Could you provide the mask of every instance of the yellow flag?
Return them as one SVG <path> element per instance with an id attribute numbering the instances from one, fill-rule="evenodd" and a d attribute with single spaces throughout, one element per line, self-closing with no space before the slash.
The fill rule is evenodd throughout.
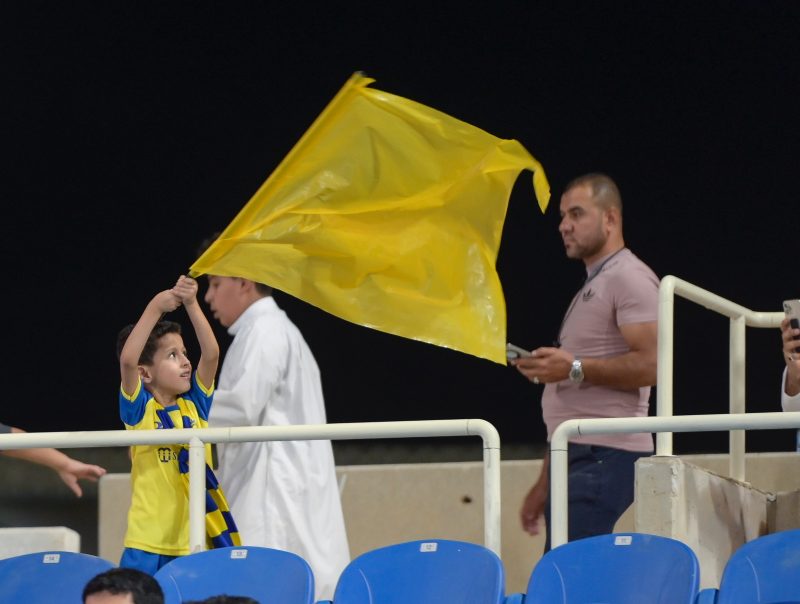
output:
<path id="1" fill-rule="evenodd" d="M 191 267 L 191 273 L 241 277 L 264 283 L 349 321 L 397 335 L 454 349 L 505 364 L 506 307 L 495 265 L 510 191 L 521 169 L 532 170 L 535 192 L 542 212 L 549 201 L 549 186 L 540 164 L 516 140 L 504 140 L 419 103 L 368 87 L 373 80 L 355 73 L 301 139 L 220 236 Z"/>

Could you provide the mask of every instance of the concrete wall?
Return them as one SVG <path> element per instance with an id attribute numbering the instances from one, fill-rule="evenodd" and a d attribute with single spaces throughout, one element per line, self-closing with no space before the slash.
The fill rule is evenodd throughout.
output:
<path id="1" fill-rule="evenodd" d="M 80 552 L 80 535 L 75 531 L 66 527 L 30 527 L 18 528 L 0 528 L 0 560 L 21 555 L 51 550 L 74 552 Z"/>
<path id="2" fill-rule="evenodd" d="M 698 557 L 701 570 L 701 587 L 718 587 L 726 561 L 742 544 L 768 532 L 769 507 L 775 496 L 753 487 L 713 473 L 706 469 L 674 457 L 653 457 L 637 461 L 637 484 L 635 504 L 636 531 L 672 537 L 689 545 Z"/>
<path id="3" fill-rule="evenodd" d="M 771 454 L 749 454 L 746 461 L 746 476 L 749 482 L 739 482 L 724 475 L 728 470 L 728 456 L 649 457 L 637 461 L 637 482 L 635 502 L 635 527 L 636 531 L 672 537 L 689 545 L 698 556 L 701 570 L 701 587 L 718 587 L 724 567 L 731 554 L 743 544 L 760 536 L 781 530 L 800 527 L 800 506 L 800 456 L 793 454 Z"/>

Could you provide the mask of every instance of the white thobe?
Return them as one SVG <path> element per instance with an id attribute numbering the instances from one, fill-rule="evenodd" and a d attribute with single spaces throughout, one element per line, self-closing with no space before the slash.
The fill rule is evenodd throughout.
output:
<path id="1" fill-rule="evenodd" d="M 316 600 L 332 598 L 337 579 L 350 559 L 330 440 L 230 443 L 218 445 L 218 478 L 227 498 L 244 544 L 286 550 L 303 557 L 312 567 L 316 588 Z M 311 424 L 327 423 L 318 365 L 300 332 L 270 296 L 251 304 L 228 330 L 234 339 L 224 359 L 209 421 L 211 427 Z"/>

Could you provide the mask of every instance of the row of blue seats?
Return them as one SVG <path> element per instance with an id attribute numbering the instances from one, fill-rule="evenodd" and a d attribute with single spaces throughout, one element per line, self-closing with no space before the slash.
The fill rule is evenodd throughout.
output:
<path id="1" fill-rule="evenodd" d="M 525 593 L 506 595 L 503 565 L 494 552 L 476 544 L 439 539 L 398 544 L 368 552 L 354 559 L 341 575 L 333 599 L 320 604 L 630 604 L 800 604 L 800 529 L 761 537 L 741 547 L 727 563 L 719 589 L 699 590 L 699 564 L 693 551 L 681 542 L 663 537 L 634 533 L 599 536 L 571 542 L 546 553 L 534 568 Z M 314 582 L 310 566 L 300 557 L 284 551 L 255 547 L 232 547 L 198 553 L 176 559 L 155 575 L 164 591 L 166 604 L 178 604 L 224 593 L 250 597 L 263 604 L 313 604 Z M 0 560 L 0 603 L 52 604 L 80 604 L 83 587 L 91 577 L 115 566 L 95 556 L 64 552 L 45 552 Z"/>

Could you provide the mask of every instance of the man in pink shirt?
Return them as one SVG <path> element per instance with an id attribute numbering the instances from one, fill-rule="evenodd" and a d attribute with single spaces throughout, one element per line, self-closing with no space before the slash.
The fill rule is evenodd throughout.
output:
<path id="1" fill-rule="evenodd" d="M 567 419 L 582 418 L 647 416 L 650 388 L 656 382 L 658 277 L 625 246 L 622 229 L 622 203 L 618 188 L 611 178 L 602 174 L 587 174 L 569 182 L 560 202 L 561 222 L 559 228 L 568 258 L 583 260 L 587 270 L 586 280 L 564 315 L 555 346 L 535 348 L 530 356 L 512 362 L 533 384 L 545 384 L 542 407 L 549 440 L 556 428 Z M 569 540 L 612 532 L 616 521 L 633 501 L 635 460 L 653 452 L 652 434 L 621 434 L 574 437 L 569 446 Z M 539 478 L 527 495 L 521 510 L 522 526 L 528 533 L 538 534 L 540 517 L 544 514 L 548 530 L 545 551 L 550 547 L 548 454 Z"/>

